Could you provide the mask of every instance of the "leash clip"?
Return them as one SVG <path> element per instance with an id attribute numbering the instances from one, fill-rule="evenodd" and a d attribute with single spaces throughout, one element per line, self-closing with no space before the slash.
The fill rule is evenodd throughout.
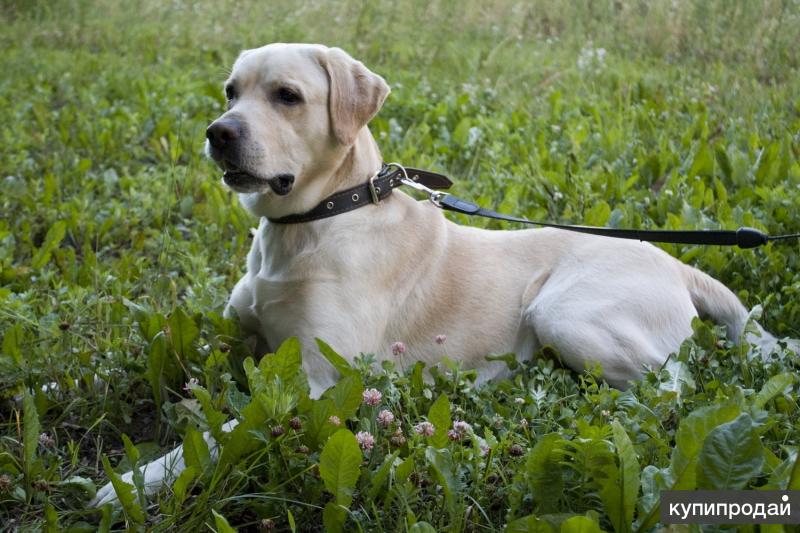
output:
<path id="1" fill-rule="evenodd" d="M 402 172 L 403 176 L 400 180 L 402 184 L 410 187 L 418 191 L 424 192 L 428 197 L 429 201 L 438 207 L 441 207 L 441 200 L 449 193 L 434 190 L 420 183 L 409 178 L 406 169 L 398 163 L 388 163 L 387 166 L 394 166 Z"/>

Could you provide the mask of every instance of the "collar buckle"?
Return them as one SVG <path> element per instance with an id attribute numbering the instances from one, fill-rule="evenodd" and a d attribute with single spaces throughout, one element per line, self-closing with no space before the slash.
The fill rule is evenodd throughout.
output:
<path id="1" fill-rule="evenodd" d="M 368 185 L 369 190 L 373 204 L 377 205 L 381 204 L 382 201 L 379 195 L 381 189 L 375 185 L 375 179 L 377 178 L 377 174 L 372 176 L 369 180 Z"/>

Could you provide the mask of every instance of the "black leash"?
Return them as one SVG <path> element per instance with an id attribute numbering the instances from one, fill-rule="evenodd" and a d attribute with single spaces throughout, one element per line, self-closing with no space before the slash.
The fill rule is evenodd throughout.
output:
<path id="1" fill-rule="evenodd" d="M 390 195 L 394 188 L 405 185 L 425 193 L 433 204 L 441 209 L 474 216 L 479 216 L 506 221 L 602 236 L 651 242 L 703 245 L 737 246 L 744 249 L 758 247 L 773 241 L 800 239 L 800 233 L 771 236 L 755 228 L 743 227 L 736 230 L 690 230 L 686 231 L 626 229 L 562 224 L 534 221 L 495 212 L 436 189 L 447 189 L 453 184 L 446 176 L 428 171 L 404 166 L 397 163 L 383 164 L 381 170 L 366 183 L 337 193 L 325 199 L 313 209 L 304 213 L 269 220 L 274 224 L 294 224 L 327 218 L 371 204 L 377 204 Z"/>
<path id="2" fill-rule="evenodd" d="M 428 194 L 431 202 L 440 209 L 471 215 L 506 221 L 602 236 L 651 242 L 702 245 L 738 246 L 743 249 L 752 248 L 764 245 L 771 241 L 779 241 L 800 238 L 800 233 L 772 236 L 754 228 L 742 227 L 737 230 L 685 230 L 681 231 L 665 230 L 643 230 L 571 225 L 534 221 L 523 218 L 506 215 L 487 209 L 449 194 L 430 189 L 418 183 L 408 183 L 402 182 Z"/>
<path id="3" fill-rule="evenodd" d="M 533 221 L 526 219 L 501 214 L 481 207 L 448 194 L 444 194 L 434 202 L 440 208 L 469 215 L 473 215 L 507 221 L 603 236 L 652 242 L 686 244 L 731 246 L 736 245 L 743 249 L 758 247 L 771 241 L 798 238 L 800 234 L 772 236 L 750 227 L 742 227 L 737 230 L 687 230 L 683 231 L 626 229 L 573 225 L 566 225 Z"/>

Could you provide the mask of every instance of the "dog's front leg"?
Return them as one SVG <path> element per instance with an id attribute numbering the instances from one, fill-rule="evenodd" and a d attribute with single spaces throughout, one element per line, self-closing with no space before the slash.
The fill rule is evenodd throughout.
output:
<path id="1" fill-rule="evenodd" d="M 141 469 L 144 479 L 144 491 L 146 495 L 150 495 L 158 491 L 166 485 L 173 482 L 185 468 L 182 445 L 159 458 L 144 465 Z M 111 482 L 109 482 L 98 491 L 90 506 L 98 507 L 110 503 L 115 504 L 120 500 Z M 219 454 L 219 446 L 209 432 L 204 432 L 203 437 L 208 445 L 212 462 L 216 462 Z M 238 420 L 230 420 L 222 426 L 222 431 L 231 432 L 238 424 Z M 122 480 L 129 484 L 133 484 L 133 471 L 121 475 Z"/>

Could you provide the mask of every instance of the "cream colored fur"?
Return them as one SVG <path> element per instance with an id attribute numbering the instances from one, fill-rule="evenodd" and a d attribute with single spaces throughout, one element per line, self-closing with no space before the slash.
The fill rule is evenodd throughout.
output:
<path id="1" fill-rule="evenodd" d="M 380 205 L 371 205 L 335 217 L 302 224 L 276 225 L 265 219 L 307 211 L 332 193 L 364 182 L 381 167 L 381 155 L 366 125 L 390 91 L 382 79 L 340 50 L 314 45 L 275 44 L 242 53 L 229 78 L 239 86 L 239 96 L 223 116 L 243 120 L 249 129 L 246 170 L 263 177 L 289 172 L 297 177 L 292 193 L 281 198 L 267 187 L 241 192 L 240 201 L 261 220 L 248 257 L 246 273 L 232 291 L 228 311 L 234 310 L 245 330 L 259 337 L 266 350 L 296 335 L 303 345 L 303 363 L 315 397 L 337 381 L 337 373 L 317 351 L 314 339 L 319 336 L 347 358 L 366 352 L 407 365 L 420 360 L 433 365 L 444 355 L 460 360 L 465 367 L 477 369 L 481 382 L 505 373 L 505 364 L 485 361 L 486 354 L 513 352 L 527 359 L 546 344 L 555 348 L 566 364 L 580 372 L 589 364 L 600 363 L 606 381 L 622 389 L 647 368 L 658 368 L 692 331 L 691 320 L 701 312 L 726 325 L 731 338 L 738 339 L 748 314 L 735 295 L 714 279 L 680 262 L 650 244 L 550 230 L 490 231 L 453 224 L 430 202 L 418 202 L 399 189 Z M 156 489 L 179 472 L 183 463 L 180 448 L 145 467 L 148 492 Z M 270 90 L 286 83 L 303 94 L 303 104 L 288 108 L 269 101 Z M 115 500 L 113 488 L 101 489 L 96 504 Z M 408 349 L 399 359 L 391 354 L 391 344 L 403 341 Z M 447 335 L 445 344 L 436 344 L 436 335 Z M 766 332 L 763 342 L 775 342 Z"/>

